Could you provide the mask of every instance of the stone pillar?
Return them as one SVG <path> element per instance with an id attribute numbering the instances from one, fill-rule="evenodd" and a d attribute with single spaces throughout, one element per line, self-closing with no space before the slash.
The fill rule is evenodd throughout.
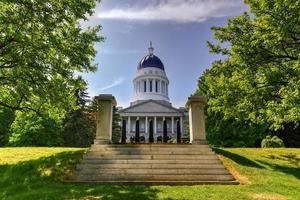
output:
<path id="1" fill-rule="evenodd" d="M 190 142 L 193 143 L 198 144 L 205 143 L 206 138 L 205 127 L 205 123 L 204 108 L 206 104 L 207 101 L 205 97 L 199 96 L 191 96 L 193 97 L 189 97 L 189 98 L 186 105 L 189 109 L 189 116 L 190 136 Z"/>
<path id="2" fill-rule="evenodd" d="M 95 98 L 97 102 L 98 106 L 98 111 L 96 117 L 97 126 L 95 144 L 100 144 L 111 143 L 112 139 L 112 126 L 113 110 L 113 106 L 116 106 L 116 101 L 114 96 L 107 94 L 103 94 L 96 97 Z"/>

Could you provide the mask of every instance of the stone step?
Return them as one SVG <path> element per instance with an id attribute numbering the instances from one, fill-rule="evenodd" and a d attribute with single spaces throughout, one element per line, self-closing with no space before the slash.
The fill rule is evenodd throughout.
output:
<path id="1" fill-rule="evenodd" d="M 97 160 L 101 159 L 112 160 L 124 159 L 129 160 L 137 159 L 152 160 L 204 160 L 210 160 L 208 159 L 216 160 L 218 159 L 217 156 L 213 155 L 118 155 L 100 154 L 102 153 L 96 154 L 89 154 L 89 153 L 85 155 L 84 154 L 83 159 Z"/>
<path id="2" fill-rule="evenodd" d="M 125 184 L 165 184 L 169 185 L 186 184 L 190 185 L 199 184 L 237 184 L 234 178 L 227 170 L 217 156 L 207 144 L 198 145 L 184 144 L 180 145 L 176 144 L 137 144 L 115 145 L 100 145 L 93 145 L 89 152 L 83 156 L 83 160 L 77 166 L 74 174 L 69 181 L 74 182 L 102 183 Z"/>
<path id="3" fill-rule="evenodd" d="M 64 182 L 71 183 L 92 183 L 101 184 L 108 185 L 106 184 L 119 185 L 164 185 L 168 185 L 172 186 L 177 185 L 184 185 L 184 186 L 188 185 L 192 186 L 190 185 L 239 185 L 239 182 L 235 181 L 187 181 L 183 180 L 177 181 L 140 181 L 132 180 L 128 181 L 124 180 L 115 180 L 117 181 L 111 180 L 96 180 L 92 181 L 88 180 L 89 181 L 79 180 L 68 180 Z"/>
<path id="4" fill-rule="evenodd" d="M 101 150 L 97 151 L 90 151 L 89 150 L 88 155 L 215 155 L 215 153 L 211 151 L 182 151 L 184 152 L 176 151 L 151 151 L 153 150 L 147 151 L 106 151 Z"/>
<path id="5" fill-rule="evenodd" d="M 85 174 L 79 174 L 71 178 L 71 180 L 78 181 L 100 181 L 98 182 L 105 181 L 143 181 L 141 182 L 148 181 L 234 181 L 234 179 L 232 175 L 173 175 L 175 174 L 169 175 L 163 175 L 141 174 L 143 175 L 138 174 L 126 175 L 113 174 L 109 175 L 105 174 L 98 175 L 100 174 L 93 174 L 89 175 Z"/>
<path id="6" fill-rule="evenodd" d="M 210 146 L 208 145 L 200 145 L 182 144 L 107 144 L 109 145 L 103 144 L 98 144 L 96 145 L 92 145 L 91 149 L 98 148 L 115 148 L 113 149 L 120 148 L 130 148 L 147 149 L 164 148 L 189 148 L 193 149 L 204 148 L 210 148 Z"/>
<path id="7" fill-rule="evenodd" d="M 228 171 L 224 169 L 138 169 L 140 168 L 134 169 L 90 169 L 89 168 L 78 171 L 81 174 L 91 175 L 95 174 L 100 175 L 114 176 L 125 175 L 142 174 L 163 175 L 229 175 Z"/>
<path id="8" fill-rule="evenodd" d="M 92 170 L 101 169 L 225 169 L 225 168 L 221 163 L 213 164 L 203 164 L 205 163 L 197 164 L 171 164 L 123 164 L 85 164 L 81 163 L 83 164 L 79 164 L 75 167 L 79 170 L 88 169 L 94 169 Z"/>
<path id="9" fill-rule="evenodd" d="M 148 148 L 150 149 L 146 148 L 91 148 L 89 152 L 105 151 L 110 152 L 132 152 L 130 151 L 137 152 L 146 152 L 153 151 L 170 152 L 213 152 L 212 149 L 208 148 Z"/>
<path id="10" fill-rule="evenodd" d="M 216 159 L 211 159 L 193 160 L 153 160 L 149 159 L 139 160 L 133 159 L 135 160 L 120 159 L 114 160 L 106 159 L 108 160 L 94 159 L 87 160 L 89 159 L 85 159 L 80 162 L 83 164 L 94 164 L 98 165 L 103 164 L 185 164 L 189 165 L 190 164 L 221 164 L 220 160 Z"/>

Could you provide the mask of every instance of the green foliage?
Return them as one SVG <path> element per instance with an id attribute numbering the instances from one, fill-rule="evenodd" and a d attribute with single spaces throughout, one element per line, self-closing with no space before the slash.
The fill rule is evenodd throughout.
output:
<path id="1" fill-rule="evenodd" d="M 74 108 L 74 103 L 75 99 L 73 95 L 75 89 L 82 86 L 80 81 L 74 79 L 75 72 L 86 72 L 95 71 L 98 67 L 93 63 L 93 59 L 96 54 L 94 43 L 102 41 L 104 39 L 97 34 L 101 27 L 87 28 L 84 29 L 79 26 L 79 22 L 85 20 L 92 14 L 98 0 L 50 0 L 0 0 L 0 7 L 0 106 L 14 110 L 27 111 L 34 111 L 38 113 L 48 113 L 51 118 L 62 119 L 67 110 Z"/>
<path id="2" fill-rule="evenodd" d="M 64 135 L 65 145 L 69 147 L 90 147 L 93 142 L 95 138 L 96 128 L 95 119 L 92 118 L 88 113 L 83 110 L 79 109 L 80 110 L 75 110 L 67 114 L 65 119 L 64 122 Z"/>
<path id="3" fill-rule="evenodd" d="M 0 147 L 8 144 L 9 135 L 9 131 L 10 127 L 14 120 L 15 116 L 14 112 L 12 110 L 5 108 L 1 109 L 0 110 Z"/>
<path id="4" fill-rule="evenodd" d="M 15 120 L 11 126 L 11 131 L 10 129 L 11 134 L 9 138 L 9 145 L 12 146 L 62 146 L 63 142 L 61 122 L 58 122 L 48 116 L 40 116 L 33 112 L 17 112 Z"/>
<path id="5" fill-rule="evenodd" d="M 269 134 L 267 137 L 266 135 L 266 138 L 262 140 L 261 145 L 262 148 L 273 148 L 284 147 L 284 144 L 282 140 L 276 136 L 271 137 Z"/>
<path id="6" fill-rule="evenodd" d="M 76 104 L 79 109 L 73 110 L 68 113 L 65 118 L 63 123 L 64 129 L 64 135 L 65 145 L 71 147 L 90 147 L 93 142 L 95 138 L 96 130 L 96 124 L 94 116 L 89 112 L 87 104 L 89 100 L 89 96 L 87 95 L 86 88 L 82 89 L 77 89 L 75 93 L 76 99 Z M 81 77 L 78 78 L 83 81 Z"/>
<path id="7" fill-rule="evenodd" d="M 215 146 L 228 147 L 253 147 L 260 146 L 260 142 L 263 138 L 265 134 L 266 127 L 255 124 L 248 121 L 238 121 L 234 119 L 225 119 L 220 112 L 216 113 L 217 112 L 211 112 L 206 115 L 206 136 L 209 143 Z"/>
<path id="8" fill-rule="evenodd" d="M 189 122 L 188 111 L 187 113 L 186 111 L 185 116 L 183 120 L 183 132 L 182 137 L 183 143 L 189 143 L 190 141 L 190 131 Z"/>
<path id="9" fill-rule="evenodd" d="M 112 130 L 112 142 L 115 143 L 119 143 L 121 139 L 122 130 L 120 125 L 121 123 L 121 118 L 119 112 L 118 114 L 118 109 L 115 107 L 113 107 L 113 113 Z"/>
<path id="10" fill-rule="evenodd" d="M 214 35 L 218 43 L 216 44 L 208 43 L 211 52 L 223 55 L 224 60 L 215 61 L 210 69 L 206 71 L 200 79 L 198 93 L 205 94 L 208 98 L 208 115 L 213 115 L 213 113 L 221 113 L 223 119 L 231 121 L 233 119 L 238 122 L 246 121 L 248 125 L 262 126 L 267 125 L 269 129 L 278 130 L 283 129 L 284 125 L 288 123 L 297 124 L 300 120 L 300 57 L 300 1 L 296 0 L 287 1 L 277 0 L 247 0 L 246 2 L 250 7 L 250 14 L 246 13 L 229 20 L 226 26 L 222 27 L 213 27 Z"/>
<path id="11" fill-rule="evenodd" d="M 198 89 L 197 94 L 204 95 L 208 98 L 208 105 L 206 122 L 207 138 L 210 143 L 219 146 L 258 146 L 268 130 L 278 131 L 284 135 L 291 131 L 291 125 L 295 126 L 300 120 L 300 94 L 300 67 L 299 63 L 300 47 L 300 40 L 299 36 L 300 24 L 300 18 L 299 13 L 300 5 L 299 1 L 263 0 L 259 1 L 249 0 L 245 2 L 250 6 L 251 18 L 248 12 L 229 20 L 225 27 L 213 27 L 214 35 L 219 43 L 216 44 L 208 43 L 211 52 L 223 55 L 225 59 L 214 62 L 211 69 L 207 70 L 199 80 Z M 288 125 L 290 129 L 285 129 Z"/>

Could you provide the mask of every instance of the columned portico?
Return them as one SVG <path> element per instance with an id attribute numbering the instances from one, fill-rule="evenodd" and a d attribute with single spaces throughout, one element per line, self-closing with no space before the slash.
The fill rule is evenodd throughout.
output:
<path id="1" fill-rule="evenodd" d="M 127 126 L 127 132 L 126 134 L 127 142 L 130 142 L 130 138 L 135 136 L 136 130 L 137 132 L 135 122 L 133 126 L 132 123 L 137 121 L 139 121 L 139 131 L 140 137 L 145 137 L 145 141 L 148 142 L 150 141 L 150 129 L 151 129 L 150 125 L 151 125 L 153 129 L 153 133 L 154 143 L 159 142 L 161 136 L 162 137 L 163 137 L 164 129 L 164 122 L 165 122 L 167 133 L 168 138 L 171 139 L 176 139 L 177 131 L 177 122 L 175 127 L 175 121 L 179 121 L 182 123 L 183 118 L 183 114 L 181 113 L 168 113 L 139 113 L 126 113 L 130 116 L 123 116 L 126 114 L 122 112 L 122 119 L 126 121 Z M 180 130 L 182 130 L 182 127 L 180 127 Z"/>

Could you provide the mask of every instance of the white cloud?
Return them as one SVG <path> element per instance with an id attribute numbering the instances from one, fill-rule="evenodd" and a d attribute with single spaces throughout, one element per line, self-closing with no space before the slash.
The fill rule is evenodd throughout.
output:
<path id="1" fill-rule="evenodd" d="M 112 83 L 103 87 L 98 90 L 100 91 L 104 91 L 115 87 L 123 83 L 124 82 L 124 78 L 120 77 L 120 78 L 115 79 Z"/>
<path id="2" fill-rule="evenodd" d="M 143 7 L 119 8 L 113 8 L 109 10 L 101 10 L 101 4 L 99 9 L 96 10 L 96 14 L 95 16 L 101 19 L 126 20 L 157 20 L 172 21 L 181 23 L 196 22 L 203 22 L 209 18 L 216 17 L 220 17 L 231 16 L 239 14 L 243 11 L 247 10 L 247 7 L 243 4 L 242 0 L 161 0 L 159 4 L 155 4 L 151 0 L 147 5 Z"/>

